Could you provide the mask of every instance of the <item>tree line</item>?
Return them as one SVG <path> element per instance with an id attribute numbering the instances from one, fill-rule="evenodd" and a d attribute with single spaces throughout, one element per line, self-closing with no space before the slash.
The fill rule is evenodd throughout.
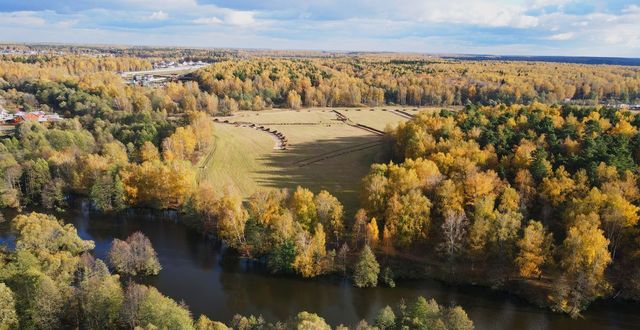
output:
<path id="1" fill-rule="evenodd" d="M 469 103 L 486 105 L 498 103 L 513 104 L 539 102 L 550 104 L 571 101 L 591 103 L 606 102 L 618 102 L 627 103 L 637 101 L 640 95 L 639 68 L 619 66 L 595 66 L 561 63 L 501 62 L 497 64 L 484 61 L 396 61 L 384 58 L 366 57 L 347 58 L 324 59 L 272 59 L 230 60 L 216 63 L 200 70 L 193 75 L 202 89 L 215 95 L 219 98 L 230 98 L 236 101 L 242 110 L 260 110 L 265 107 L 285 107 L 380 106 L 384 105 L 431 106 L 465 105 Z"/>

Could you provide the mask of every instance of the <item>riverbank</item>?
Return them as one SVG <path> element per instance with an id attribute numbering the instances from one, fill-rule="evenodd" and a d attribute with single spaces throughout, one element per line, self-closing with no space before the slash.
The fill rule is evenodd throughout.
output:
<path id="1" fill-rule="evenodd" d="M 551 311 L 551 303 L 548 298 L 553 289 L 551 279 L 544 276 L 540 279 L 523 279 L 516 276 L 505 276 L 498 280 L 486 276 L 486 270 L 478 266 L 472 266 L 468 263 L 460 262 L 450 264 L 438 259 L 425 256 L 419 256 L 415 254 L 404 254 L 382 255 L 378 258 L 394 268 L 396 277 L 400 279 L 424 279 L 441 281 L 449 285 L 478 286 L 502 293 L 516 296 L 538 307 Z"/>
<path id="2" fill-rule="evenodd" d="M 188 217 L 171 212 L 164 212 L 133 209 L 117 214 L 105 214 L 92 211 L 85 202 L 57 214 L 58 217 L 75 226 L 83 239 L 91 239 L 96 243 L 95 254 L 97 258 L 105 258 L 113 238 L 123 239 L 137 230 L 148 236 L 157 252 L 163 269 L 158 276 L 144 278 L 143 283 L 153 286 L 176 301 L 184 301 L 195 315 L 204 314 L 211 318 L 228 322 L 235 314 L 262 315 L 268 320 L 282 320 L 304 309 L 321 315 L 332 325 L 353 325 L 362 319 L 372 320 L 379 309 L 387 305 L 396 306 L 403 300 L 407 301 L 419 296 L 435 299 L 444 305 L 460 305 L 466 310 L 478 329 L 578 329 L 582 330 L 609 329 L 629 329 L 640 323 L 640 317 L 636 314 L 639 304 L 619 301 L 599 301 L 584 313 L 583 318 L 573 320 L 567 316 L 539 308 L 524 300 L 517 294 L 502 288 L 498 290 L 485 286 L 460 284 L 445 276 L 435 281 L 436 275 L 424 273 L 423 279 L 399 278 L 396 288 L 379 287 L 362 289 L 354 288 L 351 282 L 336 275 L 307 280 L 294 276 L 271 275 L 259 262 L 240 258 L 217 240 L 204 237 L 200 232 L 186 224 Z M 0 241 L 6 242 L 8 237 L 6 232 L 1 232 Z M 423 265 L 409 262 L 417 272 Z M 9 220 L 13 217 L 8 213 L 4 219 Z"/>

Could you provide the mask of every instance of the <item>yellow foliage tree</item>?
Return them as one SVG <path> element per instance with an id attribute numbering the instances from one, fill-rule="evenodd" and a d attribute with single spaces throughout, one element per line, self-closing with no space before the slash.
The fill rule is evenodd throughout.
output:
<path id="1" fill-rule="evenodd" d="M 314 235 L 310 237 L 309 233 L 306 231 L 299 232 L 296 242 L 296 247 L 297 253 L 292 266 L 302 277 L 314 277 L 322 274 L 331 269 L 333 259 L 333 255 L 327 253 L 325 246 L 326 236 L 322 224 L 317 224 Z"/>
<path id="2" fill-rule="evenodd" d="M 366 240 L 368 245 L 374 246 L 377 244 L 379 237 L 379 229 L 376 218 L 372 218 L 370 222 L 367 224 L 366 229 Z"/>
<path id="3" fill-rule="evenodd" d="M 518 267 L 519 273 L 522 277 L 539 277 L 542 273 L 541 266 L 548 262 L 552 251 L 553 238 L 551 233 L 547 233 L 542 224 L 536 220 L 531 220 L 525 229 L 523 236 L 518 242 L 519 253 L 515 261 Z"/>
<path id="4" fill-rule="evenodd" d="M 563 286 L 558 288 L 554 298 L 557 308 L 573 315 L 577 315 L 584 306 L 594 299 L 602 296 L 609 290 L 610 286 L 605 277 L 605 270 L 612 260 L 611 255 L 608 250 L 609 240 L 605 238 L 604 233 L 598 226 L 599 221 L 596 213 L 578 216 L 573 227 L 569 228 L 563 244 L 563 257 L 561 262 L 566 283 L 558 283 Z"/>

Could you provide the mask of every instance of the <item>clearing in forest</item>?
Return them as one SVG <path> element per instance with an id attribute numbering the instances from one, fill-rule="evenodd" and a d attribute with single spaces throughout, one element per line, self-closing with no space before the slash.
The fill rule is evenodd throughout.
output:
<path id="1" fill-rule="evenodd" d="M 387 160 L 381 132 L 389 125 L 393 127 L 411 116 L 396 112 L 388 108 L 361 109 L 329 108 L 293 110 L 273 110 L 257 112 L 243 111 L 228 117 L 218 117 L 215 126 L 215 146 L 210 157 L 204 158 L 199 179 L 210 181 L 220 188 L 230 185 L 237 188 L 246 198 L 260 188 L 294 188 L 299 185 L 309 188 L 315 193 L 325 189 L 340 199 L 349 213 L 353 212 L 359 204 L 358 198 L 361 180 L 368 172 L 371 164 Z M 286 140 L 286 150 L 278 149 L 278 139 L 275 134 L 283 135 Z M 407 114 L 416 114 L 418 110 L 404 109 Z"/>

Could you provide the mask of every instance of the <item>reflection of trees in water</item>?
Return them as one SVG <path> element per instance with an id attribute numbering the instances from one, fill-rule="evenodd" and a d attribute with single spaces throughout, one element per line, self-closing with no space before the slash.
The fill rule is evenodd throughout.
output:
<path id="1" fill-rule="evenodd" d="M 355 311 L 355 315 L 357 319 L 366 319 L 370 322 L 373 318 L 371 314 L 376 312 L 371 310 L 378 306 L 379 297 L 377 293 L 380 290 L 377 288 L 352 288 L 351 292 L 352 304 Z"/>
<path id="2" fill-rule="evenodd" d="M 399 285 L 393 289 L 382 285 L 374 288 L 358 288 L 352 287 L 350 291 L 351 299 L 355 314 L 354 318 L 358 320 L 366 319 L 371 324 L 380 310 L 388 305 L 396 311 L 398 306 L 402 301 L 409 302 L 421 295 L 428 297 L 428 292 L 431 291 L 437 292 L 437 287 L 428 286 L 428 290 L 422 287 L 403 286 Z"/>
<path id="3" fill-rule="evenodd" d="M 216 266 L 220 248 L 218 241 L 207 239 L 196 231 L 178 222 L 178 217 L 175 211 L 161 211 L 142 209 L 129 209 L 119 213 L 109 214 L 91 211 L 84 202 L 75 205 L 76 207 L 60 215 L 65 221 L 73 223 L 78 229 L 80 235 L 87 239 L 93 239 L 96 243 L 96 248 L 94 252 L 99 256 L 105 255 L 111 243 L 114 238 L 124 239 L 136 231 L 141 231 L 150 239 L 159 256 L 164 268 L 170 265 L 174 257 L 185 258 L 193 262 L 197 268 L 204 270 L 213 270 Z"/>
<path id="4" fill-rule="evenodd" d="M 256 269 L 255 263 L 245 259 L 241 259 L 231 253 L 227 253 L 221 260 L 222 271 L 219 280 L 224 293 L 226 304 L 231 310 L 244 315 L 254 314 L 255 315 L 262 315 L 269 320 L 285 318 L 289 317 L 285 304 L 293 302 L 288 295 L 291 293 L 281 290 L 282 284 L 270 280 L 260 269 Z"/>
<path id="5" fill-rule="evenodd" d="M 450 299 L 441 300 L 443 294 L 447 294 L 446 289 L 444 292 L 442 286 L 439 282 L 426 280 L 420 281 L 406 281 L 402 282 L 395 288 L 380 286 L 373 288 L 351 288 L 350 294 L 353 307 L 355 311 L 355 317 L 357 320 L 366 319 L 369 323 L 373 322 L 378 312 L 386 306 L 391 306 L 397 313 L 399 304 L 404 300 L 407 305 L 421 295 L 428 299 L 434 298 L 439 302 L 443 302 L 443 306 L 451 306 L 447 303 Z"/>
<path id="6" fill-rule="evenodd" d="M 253 262 L 239 259 L 236 271 L 229 271 L 225 269 L 221 272 L 220 281 L 222 287 L 225 292 L 226 304 L 232 310 L 245 315 L 261 315 L 268 320 L 285 320 L 303 310 L 319 314 L 329 320 L 338 318 L 343 319 L 350 319 L 353 312 L 344 296 L 350 288 L 340 285 L 329 279 L 317 279 L 305 280 L 289 276 L 278 276 L 265 273 L 264 267 Z"/>
<path id="7" fill-rule="evenodd" d="M 194 238 L 188 241 L 190 244 L 190 249 L 191 255 L 197 262 L 201 269 L 206 270 L 213 270 L 217 265 L 220 258 L 221 260 L 220 251 L 220 247 L 221 245 L 219 241 L 207 239 L 200 237 L 199 241 Z"/>

